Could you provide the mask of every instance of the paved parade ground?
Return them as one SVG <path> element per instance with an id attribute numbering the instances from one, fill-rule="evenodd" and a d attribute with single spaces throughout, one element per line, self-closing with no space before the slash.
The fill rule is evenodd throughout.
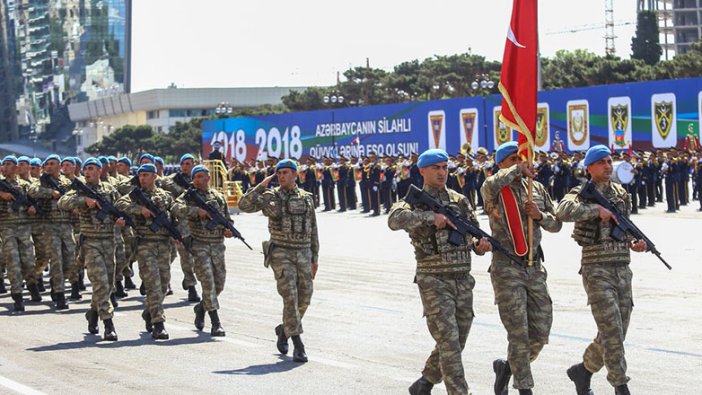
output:
<path id="1" fill-rule="evenodd" d="M 259 214 L 234 216 L 235 224 L 255 250 L 250 251 L 237 239 L 227 239 L 227 282 L 220 300 L 220 314 L 227 336 L 215 339 L 209 336 L 209 317 L 204 332 L 198 333 L 193 327 L 193 306 L 180 286 L 182 274 L 177 260 L 172 267 L 174 295 L 166 297 L 166 326 L 171 340 L 155 342 L 145 331 L 141 317 L 142 299 L 137 290 L 121 301 L 114 318 L 119 342 L 108 342 L 88 333 L 84 314 L 89 305 L 90 286 L 81 300 L 59 314 L 51 308 L 47 292 L 41 304 L 27 302 L 27 312 L 11 316 L 12 301 L 8 293 L 0 296 L 0 393 L 94 394 L 101 393 L 340 394 L 403 394 L 418 376 L 434 344 L 422 318 L 421 304 L 413 279 L 415 262 L 407 233 L 389 231 L 386 216 L 370 218 L 354 211 L 346 213 L 317 213 L 320 235 L 320 265 L 312 301 L 304 321 L 304 342 L 311 362 L 301 365 L 277 353 L 273 328 L 280 322 L 282 302 L 275 289 L 272 272 L 262 265 L 261 241 L 268 238 L 265 218 Z M 702 267 L 699 262 L 702 249 L 702 217 L 696 200 L 676 214 L 665 214 L 663 203 L 631 218 L 653 241 L 673 268 L 670 272 L 651 254 L 632 253 L 634 278 L 634 310 L 625 346 L 633 394 L 687 394 L 699 392 L 702 363 Z M 574 388 L 564 371 L 579 360 L 596 331 L 578 273 L 580 250 L 570 236 L 573 224 L 565 224 L 560 234 L 545 234 L 543 243 L 554 312 L 551 340 L 533 366 L 536 394 L 575 394 Z M 506 356 L 507 338 L 500 322 L 487 270 L 490 254 L 473 259 L 475 319 L 463 356 L 467 380 L 474 394 L 492 394 L 492 360 Z M 595 394 L 613 394 L 604 370 L 592 377 Z M 480 215 L 481 228 L 488 229 L 486 216 Z M 445 393 L 442 384 L 434 388 L 435 395 Z"/>

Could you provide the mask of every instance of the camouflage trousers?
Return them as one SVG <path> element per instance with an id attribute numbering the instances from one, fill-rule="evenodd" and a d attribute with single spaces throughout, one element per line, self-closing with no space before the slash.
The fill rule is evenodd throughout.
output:
<path id="1" fill-rule="evenodd" d="M 446 275 L 416 274 L 415 281 L 418 286 L 423 306 L 423 311 L 429 331 L 436 343 L 435 347 L 426 362 L 422 374 L 429 382 L 436 384 L 444 380 L 446 389 L 449 395 L 459 394 L 464 395 L 469 392 L 462 362 L 462 353 L 474 318 L 473 307 L 473 290 L 475 283 L 474 279 L 469 273 Z"/>
<path id="2" fill-rule="evenodd" d="M 587 264 L 582 266 L 582 277 L 589 304 L 598 329 L 598 334 L 591 344 L 586 349 L 583 358 L 585 367 L 591 372 L 597 372 L 604 366 L 608 369 L 607 380 L 614 387 L 628 382 L 629 378 L 626 374 L 627 367 L 625 357 L 624 343 L 633 307 L 632 286 L 632 272 L 627 264 Z"/>
<path id="3" fill-rule="evenodd" d="M 112 318 L 114 309 L 110 299 L 110 295 L 114 286 L 115 269 L 114 252 L 114 237 L 109 237 L 102 238 L 86 237 L 81 246 L 81 254 L 83 255 L 88 277 L 92 287 L 92 295 L 91 308 L 97 310 L 100 318 L 103 320 Z"/>
<path id="4" fill-rule="evenodd" d="M 177 251 L 180 258 L 180 264 L 183 274 L 184 278 L 182 284 L 184 289 L 197 285 L 197 279 L 196 281 L 193 265 L 194 267 L 193 259 L 192 255 L 179 243 L 177 246 Z"/>
<path id="5" fill-rule="evenodd" d="M 168 285 L 170 281 L 170 239 L 156 240 L 139 240 L 137 248 L 137 258 L 140 276 L 146 289 L 145 310 L 151 316 L 151 323 L 164 322 L 165 318 L 163 306 L 163 302 L 168 289 Z"/>
<path id="6" fill-rule="evenodd" d="M 115 270 L 115 280 L 121 281 L 123 278 L 123 272 L 128 269 L 129 263 L 127 254 L 128 252 L 125 248 L 125 241 L 122 236 L 122 227 L 116 225 L 114 228 L 114 253 L 116 269 Z M 114 280 L 112 286 L 114 291 Z"/>
<path id="7" fill-rule="evenodd" d="M 121 239 L 123 242 L 122 247 L 124 251 L 124 261 L 121 257 L 122 252 L 118 250 L 121 247 L 116 247 L 116 252 L 115 252 L 117 268 L 115 275 L 115 281 L 122 281 L 125 276 L 132 277 L 133 273 L 129 265 L 137 259 L 136 250 L 136 238 L 133 231 L 130 227 L 119 227 L 120 231 Z M 116 236 L 115 242 L 117 246 L 118 240 Z"/>
<path id="8" fill-rule="evenodd" d="M 38 279 L 42 276 L 44 269 L 48 267 L 50 258 L 49 251 L 48 239 L 45 235 L 44 229 L 45 225 L 41 222 L 35 221 L 37 222 L 31 222 L 31 235 L 34 245 L 34 253 L 36 265 L 35 271 L 38 275 Z"/>
<path id="9" fill-rule="evenodd" d="M 78 273 L 74 268 L 76 256 L 75 245 L 72 226 L 70 223 L 43 223 L 45 235 L 47 240 L 47 254 L 50 259 L 50 272 L 51 284 L 53 291 L 57 293 L 65 291 L 65 278 L 72 284 L 78 281 Z M 38 277 L 42 276 L 42 272 L 37 268 L 34 273 Z"/>
<path id="10" fill-rule="evenodd" d="M 0 236 L 3 240 L 2 249 L 2 256 L 7 272 L 7 277 L 10 282 L 11 290 L 11 294 L 22 294 L 22 280 L 24 280 L 29 285 L 35 284 L 36 280 L 34 276 L 35 259 L 34 252 L 34 245 L 31 239 L 31 227 L 29 224 L 17 225 L 7 225 L 3 224 L 0 228 Z"/>
<path id="11" fill-rule="evenodd" d="M 312 253 L 310 248 L 288 248 L 274 245 L 269 251 L 268 262 L 272 268 L 277 285 L 277 290 L 283 301 L 283 326 L 285 335 L 289 337 L 302 334 L 303 330 L 301 322 L 310 303 L 313 292 L 313 283 L 311 269 Z"/>
<path id="12" fill-rule="evenodd" d="M 224 287 L 226 276 L 226 269 L 224 255 L 226 249 L 223 242 L 210 243 L 194 239 L 192 244 L 194 267 L 195 274 L 202 287 L 202 301 L 207 312 L 220 309 L 218 301 L 218 296 L 222 291 Z"/>
<path id="13" fill-rule="evenodd" d="M 508 344 L 508 353 L 507 357 L 513 376 L 513 386 L 517 389 L 533 389 L 534 383 L 530 367 L 530 363 L 536 359 L 543 348 L 548 342 L 553 317 L 552 310 L 552 302 L 549 295 L 546 281 L 547 277 L 546 271 L 540 264 L 524 268 L 508 263 L 496 262 L 491 267 L 491 279 L 501 320 L 507 332 Z"/>

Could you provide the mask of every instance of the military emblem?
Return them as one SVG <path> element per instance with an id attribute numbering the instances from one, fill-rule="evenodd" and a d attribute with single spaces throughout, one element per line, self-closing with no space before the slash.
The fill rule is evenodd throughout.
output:
<path id="1" fill-rule="evenodd" d="M 587 104 L 576 104 L 568 107 L 568 115 L 569 119 L 568 130 L 570 140 L 577 146 L 583 145 L 588 136 L 588 129 L 587 108 Z"/>
<path id="2" fill-rule="evenodd" d="M 499 117 L 501 113 L 501 109 L 499 107 L 495 109 L 494 116 L 495 141 L 497 146 L 507 142 L 511 141 L 511 128 L 505 123 L 500 120 Z"/>
<path id="3" fill-rule="evenodd" d="M 465 139 L 465 143 L 471 144 L 473 140 L 473 132 L 474 134 L 477 113 L 473 112 L 461 112 L 461 118 L 463 126 L 463 130 Z"/>
<path id="4" fill-rule="evenodd" d="M 430 122 L 432 135 L 434 139 L 434 143 L 433 148 L 439 148 L 440 141 L 442 133 L 444 115 L 440 114 L 436 114 L 434 115 L 430 115 Z"/>
<path id="5" fill-rule="evenodd" d="M 629 121 L 629 104 L 618 104 L 610 107 L 610 120 L 614 134 L 614 144 L 620 147 L 626 147 L 627 143 L 625 139 Z"/>
<path id="6" fill-rule="evenodd" d="M 663 101 L 654 103 L 654 117 L 656 128 L 658 132 L 663 139 L 666 139 L 670 132 L 673 122 L 673 112 L 674 110 L 672 102 L 667 102 Z"/>
<path id="7" fill-rule="evenodd" d="M 548 136 L 548 107 L 544 106 L 539 106 L 537 110 L 536 118 L 535 139 L 534 143 L 536 147 L 541 147 L 547 144 Z"/>

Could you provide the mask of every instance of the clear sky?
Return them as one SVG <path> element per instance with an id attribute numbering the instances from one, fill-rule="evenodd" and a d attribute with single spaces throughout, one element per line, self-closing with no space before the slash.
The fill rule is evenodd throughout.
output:
<path id="1" fill-rule="evenodd" d="M 338 71 L 342 72 L 351 67 L 364 65 L 368 57 L 371 66 L 388 70 L 404 61 L 471 51 L 492 60 L 501 60 L 512 4 L 512 0 L 296 0 L 135 0 L 133 5 L 132 92 L 164 87 L 174 82 L 178 87 L 241 87 L 333 85 Z M 574 28 L 605 26 L 605 0 L 539 0 L 540 47 L 543 56 L 553 56 L 557 50 L 585 48 L 603 56 L 605 49 L 604 28 L 554 34 Z M 614 18 L 616 22 L 631 24 L 615 26 L 617 56 L 629 58 L 631 39 L 635 30 L 636 0 L 614 0 Z"/>

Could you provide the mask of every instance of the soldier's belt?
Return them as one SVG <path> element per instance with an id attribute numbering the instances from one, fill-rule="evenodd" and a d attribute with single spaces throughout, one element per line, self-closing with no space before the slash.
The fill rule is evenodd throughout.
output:
<path id="1" fill-rule="evenodd" d="M 435 277 L 444 280 L 459 280 L 468 279 L 469 277 L 469 272 L 467 271 L 461 271 L 463 272 L 447 273 L 417 273 L 420 275 L 427 275 Z"/>

